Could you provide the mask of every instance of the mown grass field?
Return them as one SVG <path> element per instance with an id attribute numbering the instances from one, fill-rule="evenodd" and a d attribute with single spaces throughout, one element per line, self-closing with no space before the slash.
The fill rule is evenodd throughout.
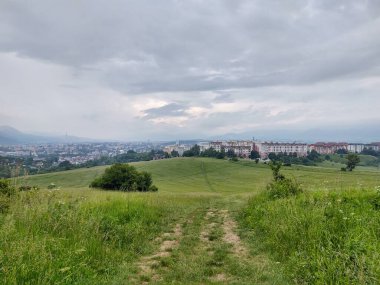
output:
<path id="1" fill-rule="evenodd" d="M 377 188 L 380 184 L 380 172 L 375 169 L 360 169 L 351 173 L 332 167 L 311 167 L 295 166 L 282 168 L 282 172 L 288 177 L 293 177 L 301 183 L 304 193 L 299 196 L 271 201 L 264 196 L 266 186 L 272 179 L 269 166 L 248 161 L 235 162 L 202 158 L 180 158 L 167 160 L 133 163 L 138 169 L 152 172 L 154 184 L 160 189 L 157 193 L 125 193 L 88 189 L 89 183 L 104 171 L 105 167 L 99 167 L 39 175 L 17 179 L 18 184 L 40 185 L 39 192 L 21 193 L 15 200 L 8 214 L 0 214 L 0 284 L 140 284 L 144 282 L 155 284 L 331 284 L 380 284 L 379 270 L 380 232 Z M 57 185 L 57 190 L 46 190 L 50 182 Z"/>

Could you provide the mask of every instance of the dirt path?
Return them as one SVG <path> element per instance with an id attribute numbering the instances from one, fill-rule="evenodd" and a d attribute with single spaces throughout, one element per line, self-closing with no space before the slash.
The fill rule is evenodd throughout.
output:
<path id="1" fill-rule="evenodd" d="M 228 210 L 221 210 L 220 212 L 223 218 L 223 222 L 222 226 L 224 233 L 223 239 L 226 243 L 231 245 L 232 247 L 232 253 L 241 258 L 246 258 L 248 255 L 248 251 L 247 247 L 243 244 L 238 234 L 237 233 L 237 224 L 235 220 L 233 220 L 229 214 Z"/>
<path id="2" fill-rule="evenodd" d="M 161 276 L 158 274 L 157 269 L 160 263 L 160 259 L 164 257 L 170 257 L 171 253 L 174 249 L 178 247 L 182 234 L 182 228 L 181 224 L 176 224 L 172 231 L 164 233 L 159 237 L 156 240 L 160 242 L 159 250 L 153 254 L 149 256 L 142 257 L 138 264 L 139 273 L 138 274 L 139 280 L 141 280 L 141 284 L 147 284 L 151 281 L 157 281 L 161 280 Z M 132 280 L 136 282 L 138 280 Z"/>
<path id="3" fill-rule="evenodd" d="M 273 281 L 267 257 L 252 254 L 238 234 L 238 226 L 229 210 L 221 205 L 203 207 L 196 210 L 181 223 L 177 223 L 171 232 L 165 233 L 155 240 L 160 245 L 155 253 L 141 258 L 137 265 L 138 272 L 132 284 L 208 284 L 283 284 Z"/>

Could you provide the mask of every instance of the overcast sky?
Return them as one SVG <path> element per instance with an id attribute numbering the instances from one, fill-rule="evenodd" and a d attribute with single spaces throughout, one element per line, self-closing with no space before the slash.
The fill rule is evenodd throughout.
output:
<path id="1" fill-rule="evenodd" d="M 373 137 L 379 137 L 380 112 L 380 0 L 311 1 L 253 0 L 135 0 L 36 0 L 32 1 L 0 0 L 0 125 L 9 125 L 26 132 L 65 134 L 94 138 L 128 140 L 202 138 L 215 137 L 226 134 L 242 133 L 254 136 L 261 133 L 270 134 L 279 130 L 308 131 L 315 129 L 351 130 L 353 137 L 358 129 L 373 129 Z"/>

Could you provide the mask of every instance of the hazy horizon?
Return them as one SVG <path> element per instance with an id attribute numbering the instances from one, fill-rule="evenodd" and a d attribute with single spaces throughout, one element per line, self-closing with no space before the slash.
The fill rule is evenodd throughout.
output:
<path id="1" fill-rule="evenodd" d="M 348 140 L 361 142 L 380 141 L 380 36 L 380 2 L 376 1 L 251 1 L 198 1 L 194 0 L 144 1 L 59 1 L 37 0 L 32 2 L 4 0 L 0 6 L 0 125 L 8 125 L 27 133 L 68 135 L 104 140 L 167 140 L 228 137 L 261 137 L 287 140 Z"/>

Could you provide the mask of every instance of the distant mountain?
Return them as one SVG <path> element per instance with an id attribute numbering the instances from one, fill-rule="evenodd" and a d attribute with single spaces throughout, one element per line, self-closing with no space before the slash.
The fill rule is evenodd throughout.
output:
<path id="1" fill-rule="evenodd" d="M 45 143 L 64 143 L 85 142 L 94 141 L 94 140 L 83 138 L 72 136 L 43 136 L 24 133 L 12 127 L 8 126 L 0 126 L 0 145 L 26 144 Z"/>

